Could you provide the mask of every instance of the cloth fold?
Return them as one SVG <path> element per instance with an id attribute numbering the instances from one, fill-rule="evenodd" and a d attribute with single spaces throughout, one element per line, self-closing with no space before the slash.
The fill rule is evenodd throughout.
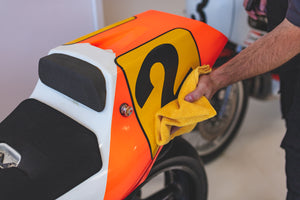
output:
<path id="1" fill-rule="evenodd" d="M 203 121 L 212 117 L 216 115 L 216 112 L 209 102 L 206 97 L 202 97 L 198 100 L 194 102 L 188 102 L 184 100 L 185 96 L 189 93 L 193 91 L 197 86 L 200 74 L 208 74 L 211 70 L 209 65 L 203 65 L 196 68 L 190 73 L 184 82 L 182 86 L 178 95 L 178 98 L 172 101 L 163 107 L 156 113 L 155 118 L 155 133 L 156 143 L 159 145 L 164 145 L 177 136 L 187 133 L 193 130 L 197 123 Z M 176 126 L 180 128 L 171 134 L 171 130 L 172 126 Z"/>

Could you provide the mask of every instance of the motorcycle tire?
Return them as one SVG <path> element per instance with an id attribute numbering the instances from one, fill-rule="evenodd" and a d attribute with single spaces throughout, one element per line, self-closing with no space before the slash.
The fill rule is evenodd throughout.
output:
<path id="1" fill-rule="evenodd" d="M 161 153 L 146 179 L 126 200 L 206 200 L 208 187 L 206 174 L 201 160 L 194 148 L 182 138 L 178 137 L 164 147 Z"/>
<path id="2" fill-rule="evenodd" d="M 201 157 L 205 163 L 213 160 L 220 156 L 233 140 L 237 134 L 245 115 L 248 103 L 248 92 L 246 82 L 241 81 L 222 89 L 215 94 L 211 101 L 212 105 L 216 110 L 218 114 L 213 118 L 197 124 L 196 128 L 190 133 L 184 135 L 183 137 L 194 146 L 198 153 Z M 227 99 L 224 103 L 226 94 L 225 93 L 230 89 L 229 95 Z"/>

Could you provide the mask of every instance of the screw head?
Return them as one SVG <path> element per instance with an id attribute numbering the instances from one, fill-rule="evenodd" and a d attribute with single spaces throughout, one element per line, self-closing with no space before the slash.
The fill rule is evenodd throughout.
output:
<path id="1" fill-rule="evenodd" d="M 133 108 L 126 103 L 123 103 L 120 107 L 120 111 L 121 115 L 125 117 L 129 117 L 132 113 L 133 112 Z"/>

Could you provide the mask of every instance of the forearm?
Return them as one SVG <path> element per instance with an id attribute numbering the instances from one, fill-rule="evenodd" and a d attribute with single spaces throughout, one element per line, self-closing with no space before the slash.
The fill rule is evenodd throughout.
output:
<path id="1" fill-rule="evenodd" d="M 283 64 L 296 55 L 300 52 L 300 28 L 295 26 L 286 20 L 284 20 L 278 27 L 271 32 L 260 39 L 247 48 L 245 49 L 234 58 L 222 66 L 215 70 L 210 74 L 210 77 L 214 83 L 217 89 L 224 87 L 240 80 L 243 80 L 272 70 Z"/>
<path id="2" fill-rule="evenodd" d="M 210 74 L 201 76 L 196 89 L 190 93 L 185 98 L 186 101 L 192 102 L 203 96 L 207 97 L 209 99 L 213 96 L 216 91 L 233 83 L 273 70 L 289 60 L 300 52 L 300 28 L 292 24 L 286 20 L 285 20 L 271 32 L 266 35 L 241 52 L 231 60 L 220 67 L 212 71 Z"/>

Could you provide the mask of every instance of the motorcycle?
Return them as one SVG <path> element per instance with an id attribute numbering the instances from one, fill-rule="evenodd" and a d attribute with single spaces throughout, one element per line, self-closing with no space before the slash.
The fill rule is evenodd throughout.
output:
<path id="1" fill-rule="evenodd" d="M 188 141 L 196 148 L 203 160 L 208 162 L 220 156 L 233 140 L 241 126 L 246 113 L 249 97 L 264 100 L 270 99 L 278 96 L 279 84 L 279 79 L 277 75 L 271 73 L 267 73 L 244 81 L 241 81 L 222 89 L 216 93 L 212 99 L 212 103 L 217 111 L 218 115 L 212 119 L 199 123 L 196 130 L 184 137 Z M 225 1 L 209 0 L 186 0 L 187 13 L 187 17 L 204 22 L 220 31 L 228 37 L 228 42 L 213 68 L 217 68 L 232 58 L 245 48 L 261 37 L 266 34 L 267 28 L 267 20 L 265 16 L 258 16 L 257 20 L 249 18 L 243 6 L 243 0 L 229 0 Z M 257 6 L 258 1 L 249 1 L 249 5 L 247 5 L 247 9 L 251 9 L 253 6 Z"/>
<path id="2" fill-rule="evenodd" d="M 207 181 L 203 164 L 196 151 L 188 142 L 178 137 L 166 145 L 160 147 L 156 142 L 154 132 L 154 115 L 162 107 L 176 98 L 183 82 L 192 69 L 202 64 L 213 65 L 227 40 L 223 34 L 204 23 L 183 17 L 156 11 L 147 11 L 74 40 L 51 50 L 48 55 L 39 60 L 39 79 L 30 97 L 19 104 L 16 109 L 0 123 L 0 182 L 1 199 L 69 199 L 76 200 L 82 199 L 127 200 L 192 199 L 203 200 L 207 199 Z M 158 177 L 162 179 L 162 186 L 150 192 L 151 182 Z"/>

